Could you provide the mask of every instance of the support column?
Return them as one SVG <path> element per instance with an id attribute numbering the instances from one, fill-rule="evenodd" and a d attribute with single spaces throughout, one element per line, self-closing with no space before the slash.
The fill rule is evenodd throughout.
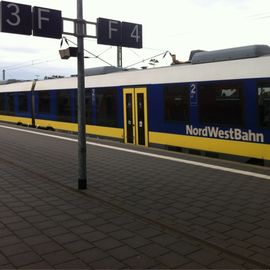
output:
<path id="1" fill-rule="evenodd" d="M 87 187 L 86 161 L 86 141 L 85 126 L 86 122 L 85 101 L 85 83 L 84 60 L 84 30 L 83 9 L 83 5 L 82 0 L 77 0 L 77 31 L 78 57 L 78 189 L 86 189 Z"/>

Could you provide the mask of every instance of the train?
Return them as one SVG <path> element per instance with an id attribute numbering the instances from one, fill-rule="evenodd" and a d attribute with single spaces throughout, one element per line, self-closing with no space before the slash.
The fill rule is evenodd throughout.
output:
<path id="1" fill-rule="evenodd" d="M 102 72 L 85 77 L 86 133 L 90 136 L 117 140 L 127 144 L 132 144 L 147 147 L 157 147 L 180 151 L 187 153 L 199 153 L 206 156 L 238 158 L 246 162 L 263 165 L 269 165 L 270 161 L 270 47 L 266 45 L 252 45 L 240 47 L 211 51 L 194 51 L 188 62 L 161 67 L 133 70 L 122 70 L 115 72 Z M 73 132 L 78 132 L 77 115 L 77 77 L 66 77 L 61 79 L 29 81 L 0 85 L 0 121 L 43 128 Z"/>

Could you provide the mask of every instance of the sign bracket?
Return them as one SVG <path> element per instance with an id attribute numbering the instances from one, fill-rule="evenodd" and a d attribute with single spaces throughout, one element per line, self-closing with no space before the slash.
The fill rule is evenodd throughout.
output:
<path id="1" fill-rule="evenodd" d="M 68 35 L 74 36 L 76 37 L 79 35 L 77 34 L 78 30 L 77 31 L 78 26 L 77 25 L 82 22 L 84 26 L 83 33 L 83 37 L 94 38 L 96 39 L 97 37 L 97 35 L 88 35 L 87 32 L 87 24 L 92 25 L 94 25 L 96 28 L 97 23 L 84 20 L 74 19 L 63 17 L 62 16 L 63 24 L 65 21 L 69 22 L 73 22 L 74 26 L 74 32 L 69 32 L 63 31 L 63 34 Z"/>

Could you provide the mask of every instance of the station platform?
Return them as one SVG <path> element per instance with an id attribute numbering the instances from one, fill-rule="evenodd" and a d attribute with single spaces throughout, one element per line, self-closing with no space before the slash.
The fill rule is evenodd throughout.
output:
<path id="1" fill-rule="evenodd" d="M 71 134 L 52 132 L 15 126 L 1 123 L 0 131 L 0 269 L 206 269 L 270 269 L 270 168 L 261 167 L 137 146 L 89 138 L 87 140 L 87 190 L 77 190 L 78 180 L 77 136 Z"/>

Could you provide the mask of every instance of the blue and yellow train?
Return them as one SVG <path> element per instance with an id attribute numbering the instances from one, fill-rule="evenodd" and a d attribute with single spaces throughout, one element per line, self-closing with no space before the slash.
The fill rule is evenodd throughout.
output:
<path id="1" fill-rule="evenodd" d="M 86 132 L 95 136 L 113 138 L 128 143 L 146 146 L 163 146 L 180 149 L 184 151 L 200 151 L 204 153 L 214 153 L 218 155 L 229 155 L 242 157 L 248 160 L 253 160 L 264 162 L 270 162 L 270 48 L 264 44 L 209 52 L 196 52 L 187 63 L 165 67 L 142 70 L 132 70 L 89 76 L 85 77 L 86 127 Z M 78 131 L 77 120 L 77 77 L 0 85 L 0 121 L 43 127 L 74 132 Z"/>

